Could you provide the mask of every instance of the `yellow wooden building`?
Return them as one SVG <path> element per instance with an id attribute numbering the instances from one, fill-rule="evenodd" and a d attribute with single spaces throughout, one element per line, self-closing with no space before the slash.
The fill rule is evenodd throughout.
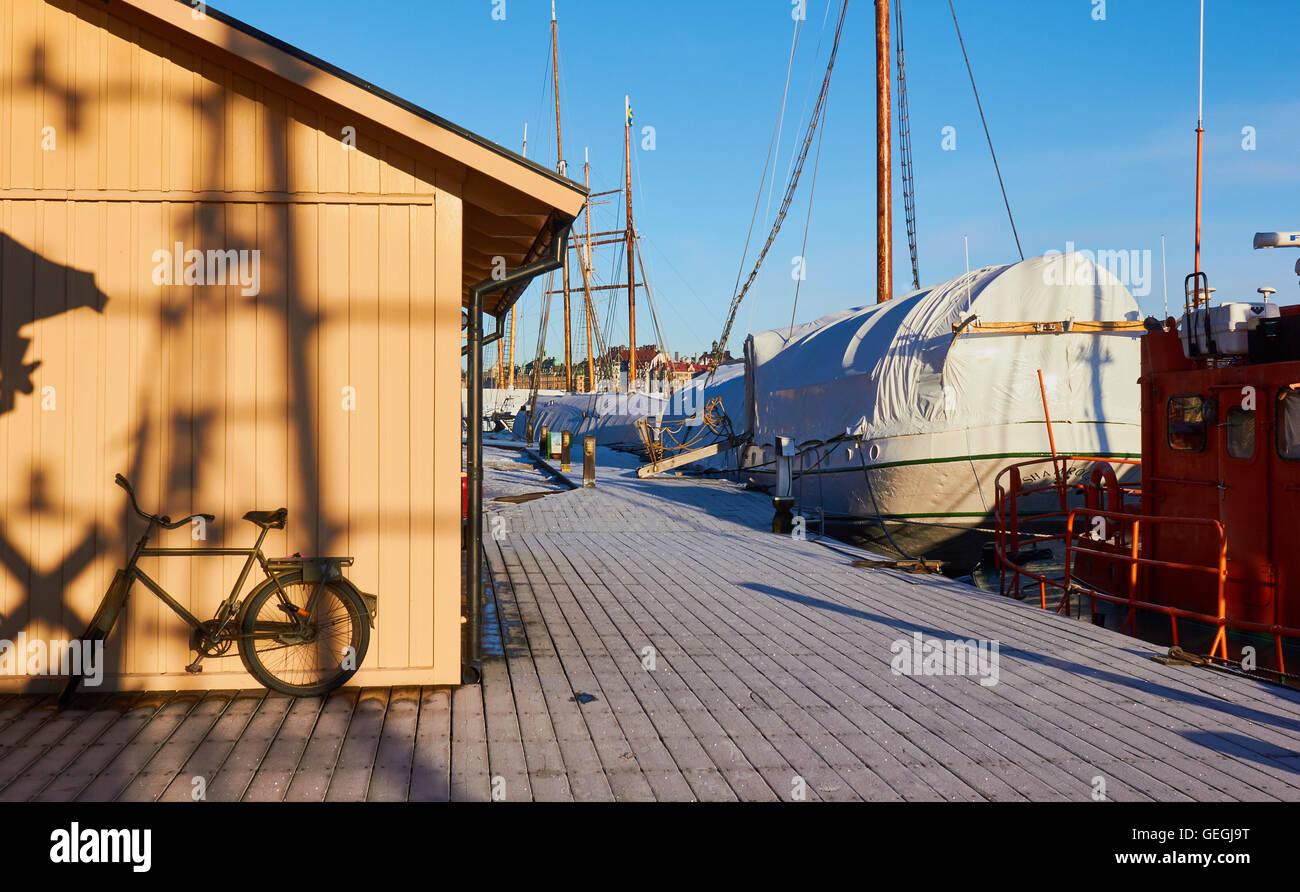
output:
<path id="1" fill-rule="evenodd" d="M 0 4 L 0 637 L 57 640 L 79 634 L 141 528 L 112 479 L 119 471 L 132 479 L 144 508 L 179 515 L 207 511 L 218 519 L 195 544 L 191 528 L 163 535 L 159 544 L 249 546 L 257 531 L 239 518 L 249 509 L 289 508 L 289 526 L 268 539 L 269 554 L 352 554 L 351 578 L 381 604 L 370 651 L 353 685 L 461 682 L 461 309 L 495 271 L 533 267 L 561 248 L 585 197 L 580 186 L 238 22 L 180 0 L 3 0 Z M 201 675 L 186 675 L 190 631 L 148 591 L 138 587 L 108 647 L 108 689 L 253 687 L 235 655 L 208 661 Z M 194 612 L 207 617 L 231 587 L 241 559 L 148 559 L 141 565 Z M 528 281 L 517 276 L 495 290 L 479 289 L 486 313 L 501 316 Z M 58 679 L 0 677 L 1 690 L 54 688 Z"/>

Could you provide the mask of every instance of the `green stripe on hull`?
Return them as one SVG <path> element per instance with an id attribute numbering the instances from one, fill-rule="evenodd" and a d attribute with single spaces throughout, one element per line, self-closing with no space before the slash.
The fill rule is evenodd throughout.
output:
<path id="1" fill-rule="evenodd" d="M 1051 453 L 1034 453 L 1005 453 L 896 461 L 866 465 L 867 471 L 897 467 L 960 462 L 1011 459 L 1052 459 Z M 847 467 L 820 470 L 794 471 L 794 477 L 804 476 L 843 473 L 861 473 L 863 469 L 860 465 Z M 1142 455 L 1131 453 L 1098 453 L 1090 457 L 1106 459 L 1140 459 Z M 737 469 L 741 471 L 753 471 L 772 465 L 770 461 L 763 465 Z"/>

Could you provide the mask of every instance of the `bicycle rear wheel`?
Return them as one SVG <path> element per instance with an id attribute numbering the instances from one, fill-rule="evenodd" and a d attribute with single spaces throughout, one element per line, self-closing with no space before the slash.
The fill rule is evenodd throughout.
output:
<path id="1" fill-rule="evenodd" d="M 249 673 L 266 687 L 293 696 L 319 696 L 338 688 L 353 676 L 363 661 L 369 642 L 369 617 L 364 605 L 348 586 L 332 581 L 325 583 L 310 618 L 303 622 L 297 613 L 305 608 L 320 583 L 302 581 L 300 573 L 280 577 L 280 589 L 271 581 L 262 584 L 249 598 L 240 616 L 240 657 Z M 279 595 L 282 587 L 288 602 Z"/>

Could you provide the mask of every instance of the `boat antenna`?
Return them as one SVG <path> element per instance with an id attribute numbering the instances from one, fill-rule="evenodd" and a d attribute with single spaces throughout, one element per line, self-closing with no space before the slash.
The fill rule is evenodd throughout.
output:
<path id="1" fill-rule="evenodd" d="M 1198 63 L 1198 94 L 1197 145 L 1196 189 L 1195 202 L 1195 237 L 1194 274 L 1200 274 L 1201 242 L 1202 197 L 1203 147 L 1203 130 L 1204 38 L 1205 5 L 1204 0 L 1200 0 L 1199 58 Z"/>
<path id="2" fill-rule="evenodd" d="M 1161 239 L 1162 251 L 1162 268 L 1164 307 L 1164 314 L 1161 321 L 1162 322 L 1169 317 L 1168 308 L 1168 285 L 1166 255 L 1166 236 L 1162 233 Z"/>

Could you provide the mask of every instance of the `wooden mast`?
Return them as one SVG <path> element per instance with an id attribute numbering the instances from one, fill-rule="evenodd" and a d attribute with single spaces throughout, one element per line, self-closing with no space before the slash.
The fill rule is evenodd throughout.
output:
<path id="1" fill-rule="evenodd" d="M 555 0 L 551 0 L 552 11 L 551 24 L 553 59 L 553 88 L 555 103 L 556 140 L 557 148 L 557 172 L 563 177 L 566 173 L 566 163 L 563 155 L 560 110 L 558 42 L 558 30 L 555 5 Z M 562 269 L 565 366 L 565 390 L 573 392 L 571 327 L 570 326 L 570 283 L 568 257 L 566 251 Z"/>
<path id="2" fill-rule="evenodd" d="M 508 378 L 508 389 L 512 391 L 515 389 L 515 344 L 517 301 L 511 306 L 510 315 L 510 327 L 508 361 L 509 365 Z M 522 151 L 522 157 L 527 158 L 528 141 L 527 136 L 527 123 L 525 121 Z"/>
<path id="3" fill-rule="evenodd" d="M 890 7 L 889 0 L 875 0 L 876 26 L 876 106 L 877 128 L 877 284 L 878 304 L 892 299 L 893 285 L 892 254 L 892 199 L 891 108 Z"/>
<path id="4" fill-rule="evenodd" d="M 580 265 L 584 278 L 584 294 L 586 298 L 584 315 L 586 323 L 587 368 L 587 389 L 589 393 L 595 390 L 595 381 L 593 347 L 592 310 L 588 272 L 591 261 L 591 242 L 590 197 L 588 198 L 584 205 L 586 252 L 585 257 L 580 256 Z M 590 195 L 590 178 L 589 147 L 584 152 L 584 183 Z"/>
<path id="5" fill-rule="evenodd" d="M 626 204 L 626 230 L 625 235 L 627 260 L 629 325 L 629 362 L 628 393 L 635 389 L 636 375 L 636 353 L 637 347 L 635 309 L 635 281 L 634 266 L 635 244 L 632 195 L 630 133 L 632 118 L 630 107 L 630 97 L 625 94 L 625 182 Z"/>

